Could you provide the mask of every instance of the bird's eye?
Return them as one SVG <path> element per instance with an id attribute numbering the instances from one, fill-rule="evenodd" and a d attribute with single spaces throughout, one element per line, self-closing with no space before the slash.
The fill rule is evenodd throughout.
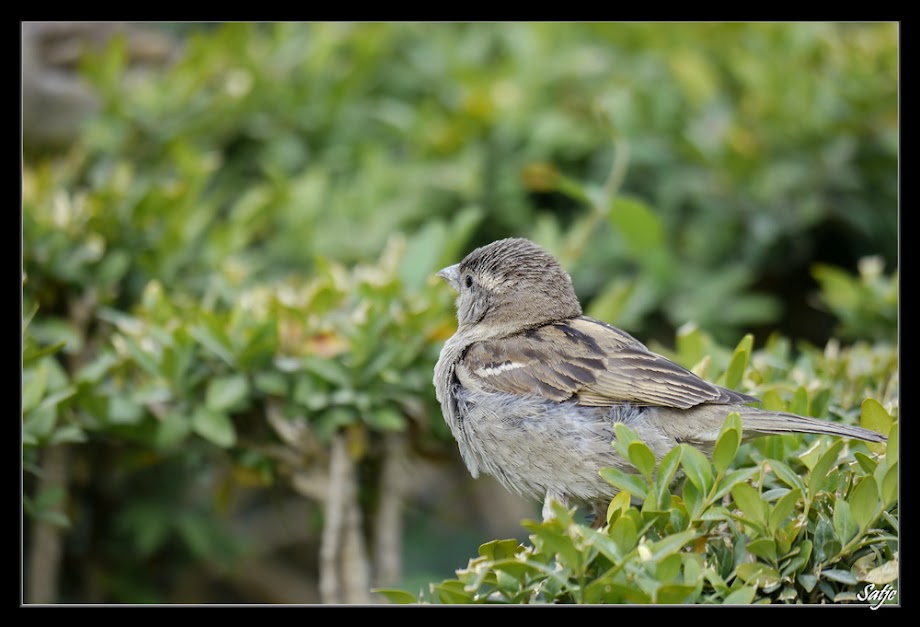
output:
<path id="1" fill-rule="evenodd" d="M 473 282 L 472 276 L 468 274 L 465 277 L 464 282 L 466 287 L 469 288 L 472 286 Z"/>

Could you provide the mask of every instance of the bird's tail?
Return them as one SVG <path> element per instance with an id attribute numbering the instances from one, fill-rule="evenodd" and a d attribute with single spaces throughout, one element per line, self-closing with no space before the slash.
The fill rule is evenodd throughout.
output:
<path id="1" fill-rule="evenodd" d="M 887 437 L 876 432 L 860 427 L 842 424 L 788 413 L 767 411 L 750 408 L 739 412 L 742 418 L 743 430 L 750 435 L 762 435 L 796 433 L 808 433 L 830 435 L 856 439 L 872 442 L 887 442 Z"/>

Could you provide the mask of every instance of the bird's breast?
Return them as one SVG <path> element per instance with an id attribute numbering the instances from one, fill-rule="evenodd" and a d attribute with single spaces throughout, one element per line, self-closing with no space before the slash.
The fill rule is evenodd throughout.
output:
<path id="1" fill-rule="evenodd" d="M 484 472 L 495 477 L 509 489 L 526 497 L 540 500 L 549 491 L 582 500 L 590 500 L 600 494 L 614 490 L 597 475 L 601 467 L 620 465 L 612 447 L 614 412 L 611 408 L 582 407 L 571 401 L 560 403 L 541 398 L 490 392 L 475 392 L 459 386 L 455 389 L 456 407 L 463 427 L 457 439 L 462 458 L 473 475 Z"/>

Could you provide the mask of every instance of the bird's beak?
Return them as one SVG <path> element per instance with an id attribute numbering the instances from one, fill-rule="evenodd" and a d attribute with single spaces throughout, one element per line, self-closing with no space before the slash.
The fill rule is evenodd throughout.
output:
<path id="1" fill-rule="evenodd" d="M 455 264 L 445 268 L 436 273 L 437 276 L 447 281 L 450 286 L 457 291 L 459 291 L 459 264 Z"/>

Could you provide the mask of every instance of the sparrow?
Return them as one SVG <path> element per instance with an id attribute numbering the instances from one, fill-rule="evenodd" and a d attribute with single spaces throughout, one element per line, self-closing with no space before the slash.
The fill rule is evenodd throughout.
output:
<path id="1" fill-rule="evenodd" d="M 443 344 L 432 380 L 443 415 L 457 443 L 463 461 L 474 479 L 485 473 L 495 477 L 507 490 L 543 503 L 544 520 L 552 515 L 551 502 L 588 508 L 599 520 L 618 490 L 598 474 L 605 466 L 634 471 L 613 447 L 615 423 L 623 423 L 635 431 L 659 460 L 672 448 L 685 442 L 710 455 L 723 423 L 730 411 L 741 414 L 744 438 L 796 432 L 831 435 L 883 443 L 887 438 L 867 429 L 748 406 L 760 399 L 710 383 L 647 347 L 631 335 L 611 325 L 584 315 L 569 276 L 553 256 L 526 238 L 508 238 L 474 249 L 460 262 L 436 273 L 457 291 L 457 332 Z"/>

